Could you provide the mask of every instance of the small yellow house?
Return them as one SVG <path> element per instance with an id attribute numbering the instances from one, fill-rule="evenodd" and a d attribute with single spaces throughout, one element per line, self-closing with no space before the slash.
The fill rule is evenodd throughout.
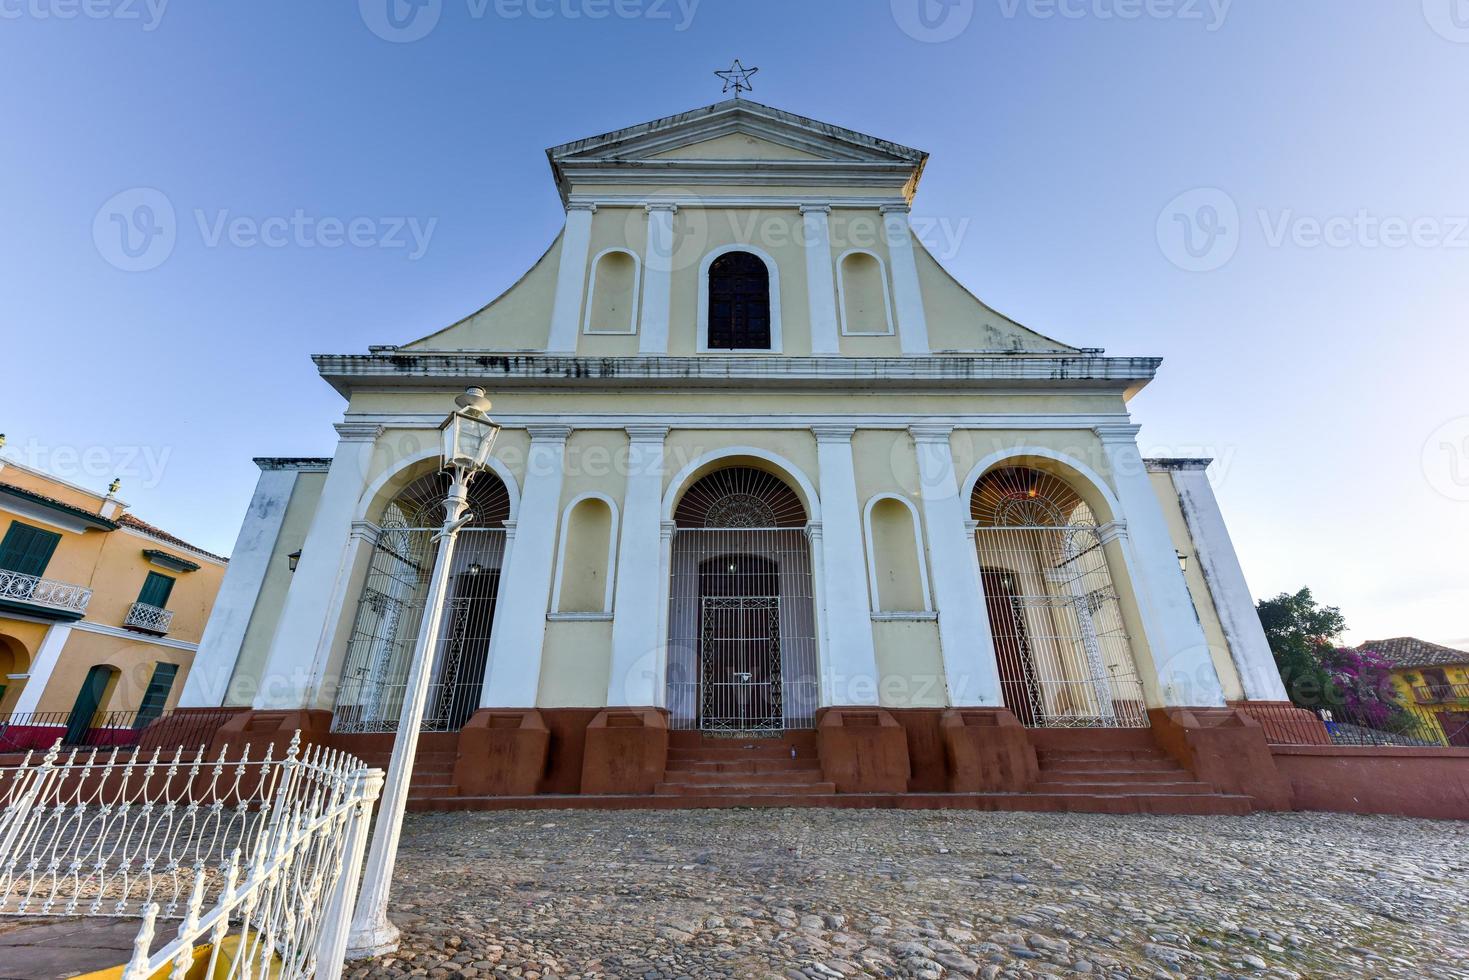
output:
<path id="1" fill-rule="evenodd" d="M 1411 713 L 1431 723 L 1429 730 L 1447 745 L 1469 747 L 1469 652 L 1439 645 L 1411 637 L 1364 642 L 1359 649 L 1376 651 L 1393 664 L 1390 676 L 1398 700 Z"/>
<path id="2" fill-rule="evenodd" d="M 228 560 L 203 550 L 133 516 L 113 493 L 90 490 L 10 459 L 0 458 L 0 753 L 49 744 L 62 735 L 71 743 L 124 744 L 176 704 L 224 574 Z"/>

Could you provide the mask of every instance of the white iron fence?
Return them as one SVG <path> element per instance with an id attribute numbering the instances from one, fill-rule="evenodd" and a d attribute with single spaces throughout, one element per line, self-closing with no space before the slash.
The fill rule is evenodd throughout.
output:
<path id="1" fill-rule="evenodd" d="M 381 786 L 382 773 L 343 753 L 317 746 L 299 749 L 299 732 L 282 759 L 248 760 L 248 748 L 238 761 L 184 761 L 181 749 L 171 758 L 134 759 L 110 753 L 51 750 L 38 761 L 28 754 L 22 765 L 0 768 L 0 916 L 139 916 L 142 922 L 122 980 L 143 980 L 167 969 L 172 977 L 284 978 L 339 977 L 372 807 Z M 174 938 L 155 949 L 161 919 L 181 919 Z"/>
<path id="2" fill-rule="evenodd" d="M 16 601 L 49 607 L 80 615 L 85 613 L 93 593 L 90 589 L 69 583 L 46 579 L 12 570 L 0 569 L 0 600 Z"/>
<path id="3" fill-rule="evenodd" d="M 136 601 L 130 608 L 124 622 L 124 627 L 162 634 L 169 632 L 174 615 L 173 611 Z"/>

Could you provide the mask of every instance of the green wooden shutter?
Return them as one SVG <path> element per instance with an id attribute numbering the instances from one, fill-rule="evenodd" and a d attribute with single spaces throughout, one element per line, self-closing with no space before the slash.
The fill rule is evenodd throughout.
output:
<path id="1" fill-rule="evenodd" d="M 0 545 L 0 568 L 6 569 L 28 575 L 42 576 L 61 538 L 61 534 L 13 521 Z"/>
<path id="2" fill-rule="evenodd" d="M 175 581 L 172 577 L 149 571 L 137 601 L 149 605 L 159 608 L 165 608 Z"/>
<path id="3" fill-rule="evenodd" d="M 178 665 L 167 663 L 157 663 L 142 700 L 134 727 L 141 729 L 161 717 L 176 677 L 178 669 Z"/>

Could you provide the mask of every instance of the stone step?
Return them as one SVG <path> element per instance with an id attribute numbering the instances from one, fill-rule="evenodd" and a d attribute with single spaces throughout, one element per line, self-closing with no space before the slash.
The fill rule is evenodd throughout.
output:
<path id="1" fill-rule="evenodd" d="M 712 761 L 701 759 L 670 759 L 667 765 L 667 772 L 746 773 L 757 773 L 795 771 L 820 771 L 819 761 L 813 758 L 800 758 L 798 759 L 747 759 L 728 761 Z"/>
<path id="2" fill-rule="evenodd" d="M 753 774 L 710 772 L 683 772 L 673 771 L 665 773 L 664 783 L 668 785 L 728 785 L 761 786 L 793 785 L 818 783 L 822 781 L 822 772 L 818 769 Z"/>
<path id="3" fill-rule="evenodd" d="M 1214 789 L 1210 784 L 1189 780 L 1182 780 L 1171 782 L 1097 782 L 1049 780 L 1043 777 L 1032 786 L 1033 791 L 1045 793 L 1108 795 L 1215 795 Z"/>
<path id="4" fill-rule="evenodd" d="M 682 750 L 670 749 L 668 753 L 669 762 L 735 762 L 753 760 L 778 761 L 816 761 L 818 757 L 815 751 L 798 751 L 794 757 L 789 751 L 713 750 Z"/>
<path id="5" fill-rule="evenodd" d="M 741 795 L 706 794 L 698 795 L 606 796 L 544 795 L 525 797 L 458 797 L 410 798 L 410 808 L 416 811 L 607 809 L 673 809 L 750 807 L 762 808 L 813 807 L 853 809 L 962 809 L 996 811 L 1182 815 L 1247 815 L 1254 811 L 1249 797 L 1220 794 L 1194 795 L 1124 795 L 1040 793 L 1000 794 L 791 794 L 782 793 Z"/>
<path id="6" fill-rule="evenodd" d="M 1164 771 L 1175 771 L 1182 768 L 1176 761 L 1170 758 L 1131 758 L 1127 757 L 1109 758 L 1096 757 L 1092 758 L 1068 758 L 1060 759 L 1048 758 L 1038 759 L 1039 767 L 1043 769 L 1079 770 L 1084 769 L 1114 769 Z"/>
<path id="7" fill-rule="evenodd" d="M 1042 748 L 1037 750 L 1037 758 L 1047 760 L 1092 760 L 1115 759 L 1157 760 L 1172 760 L 1172 756 L 1156 748 L 1112 749 L 1048 749 Z"/>
<path id="8" fill-rule="evenodd" d="M 836 790 L 833 782 L 782 783 L 766 782 L 710 783 L 689 784 L 664 782 L 655 785 L 655 796 L 698 796 L 743 797 L 833 795 Z"/>
<path id="9" fill-rule="evenodd" d="M 1181 778 L 1187 780 L 1193 775 L 1181 767 L 1162 769 L 1099 768 L 1069 768 L 1063 769 L 1041 768 L 1040 779 L 1044 781 L 1077 782 L 1120 782 L 1131 781 L 1140 783 L 1177 781 Z"/>

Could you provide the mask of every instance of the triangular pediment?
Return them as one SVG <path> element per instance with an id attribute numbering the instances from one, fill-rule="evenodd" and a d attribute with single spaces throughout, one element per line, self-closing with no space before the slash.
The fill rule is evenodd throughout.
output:
<path id="1" fill-rule="evenodd" d="M 822 160 L 821 156 L 810 151 L 781 143 L 774 140 L 736 131 L 696 142 L 674 147 L 654 154 L 651 159 L 726 160 Z"/>
<path id="2" fill-rule="evenodd" d="M 549 148 L 547 154 L 564 197 L 572 184 L 613 183 L 658 173 L 695 183 L 736 182 L 758 174 L 762 180 L 789 179 L 791 183 L 885 183 L 907 187 L 910 194 L 928 156 L 923 151 L 740 98 Z"/>

